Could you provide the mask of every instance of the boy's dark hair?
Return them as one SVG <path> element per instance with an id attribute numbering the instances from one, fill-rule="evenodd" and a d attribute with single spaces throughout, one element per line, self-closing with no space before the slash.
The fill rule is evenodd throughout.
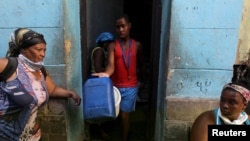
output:
<path id="1" fill-rule="evenodd" d="M 115 18 L 115 22 L 116 21 L 119 19 L 124 18 L 126 22 L 127 21 L 129 24 L 130 22 L 129 16 L 125 13 L 124 13 L 120 15 Z"/>

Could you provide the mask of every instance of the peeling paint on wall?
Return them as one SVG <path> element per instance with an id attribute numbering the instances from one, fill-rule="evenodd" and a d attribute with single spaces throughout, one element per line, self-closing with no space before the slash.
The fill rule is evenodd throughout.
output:
<path id="1" fill-rule="evenodd" d="M 237 64 L 241 64 L 241 63 L 246 61 L 248 59 L 248 55 L 250 50 L 250 34 L 249 36 L 250 30 L 250 18 L 249 20 L 250 14 L 250 1 L 248 0 L 244 0 L 244 3 L 243 7 L 241 23 L 239 37 L 238 41 L 237 56 L 235 63 Z"/>
<path id="2" fill-rule="evenodd" d="M 170 80 L 171 80 L 171 79 L 174 74 L 174 69 L 169 69 L 167 79 Z"/>
<path id="3" fill-rule="evenodd" d="M 64 41 L 65 47 L 65 52 L 66 58 L 68 56 L 71 50 L 72 45 L 70 40 L 66 40 Z"/>
<path id="4" fill-rule="evenodd" d="M 75 63 L 72 61 L 68 61 L 70 56 L 70 54 L 72 50 L 72 44 L 71 40 L 67 39 L 64 40 L 65 57 L 64 60 L 65 58 L 66 64 L 68 64 L 70 66 L 73 64 Z M 72 68 L 71 67 L 67 67 L 66 75 L 68 76 L 69 75 L 72 73 Z"/>

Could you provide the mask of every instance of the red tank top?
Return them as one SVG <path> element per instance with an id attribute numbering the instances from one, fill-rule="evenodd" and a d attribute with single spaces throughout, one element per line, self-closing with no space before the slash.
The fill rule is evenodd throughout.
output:
<path id="1" fill-rule="evenodd" d="M 114 72 L 111 76 L 114 86 L 119 87 L 134 87 L 138 85 L 137 73 L 136 69 L 137 63 L 136 49 L 135 42 L 136 41 L 131 39 L 130 47 L 127 51 L 123 51 L 121 46 L 119 40 L 116 40 L 115 44 L 116 43 L 114 51 L 114 59 L 115 57 L 114 64 L 115 68 Z M 125 58 L 126 60 L 126 61 L 124 60 Z"/>

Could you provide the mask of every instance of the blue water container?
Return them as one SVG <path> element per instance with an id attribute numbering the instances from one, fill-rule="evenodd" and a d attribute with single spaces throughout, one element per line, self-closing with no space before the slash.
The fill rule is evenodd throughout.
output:
<path id="1" fill-rule="evenodd" d="M 99 122 L 108 120 L 112 119 L 112 120 L 116 118 L 115 107 L 113 84 L 110 78 L 108 77 L 99 77 L 97 78 L 93 78 L 89 79 L 84 83 L 83 88 L 83 102 L 84 118 L 85 120 L 94 121 L 99 121 Z"/>

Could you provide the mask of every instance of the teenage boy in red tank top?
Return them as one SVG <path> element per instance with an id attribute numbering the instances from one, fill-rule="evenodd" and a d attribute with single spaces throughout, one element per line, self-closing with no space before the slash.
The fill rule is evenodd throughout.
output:
<path id="1" fill-rule="evenodd" d="M 118 88 L 120 92 L 122 97 L 120 105 L 120 114 L 122 125 L 122 141 L 128 141 L 129 125 L 129 113 L 135 111 L 136 100 L 139 87 L 144 87 L 145 73 L 145 68 L 143 60 L 143 51 L 141 43 L 135 40 L 130 38 L 130 34 L 131 24 L 129 18 L 126 14 L 124 14 L 120 16 L 115 20 L 116 31 L 118 35 L 117 39 L 109 45 L 108 50 L 108 64 L 106 68 L 105 72 L 97 73 L 93 73 L 92 76 L 107 77 L 111 77 L 114 85 Z M 140 79 L 139 77 L 137 74 L 140 74 Z M 138 85 L 139 81 L 141 85 Z"/>

